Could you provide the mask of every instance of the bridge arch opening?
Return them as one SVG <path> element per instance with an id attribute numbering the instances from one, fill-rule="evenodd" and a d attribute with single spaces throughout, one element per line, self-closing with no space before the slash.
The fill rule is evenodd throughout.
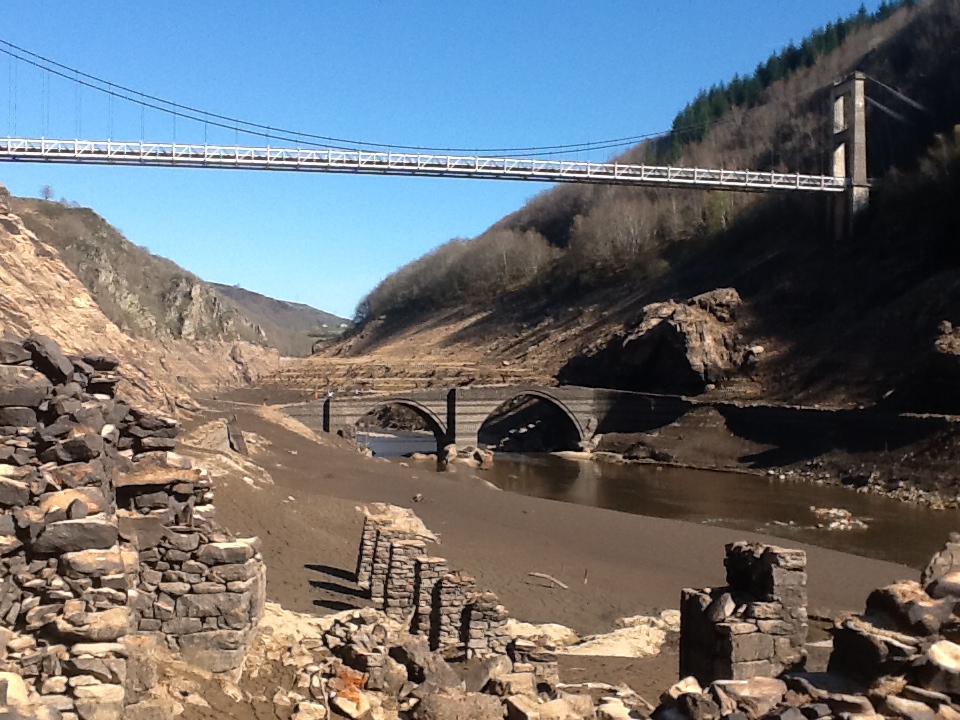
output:
<path id="1" fill-rule="evenodd" d="M 560 402 L 546 394 L 533 391 L 526 391 L 515 396 L 497 407 L 482 424 L 478 433 L 478 442 L 505 452 L 552 452 L 564 450 L 579 450 L 584 434 L 579 422 L 570 410 Z"/>
<path id="2" fill-rule="evenodd" d="M 375 455 L 407 455 L 417 452 L 428 453 L 437 452 L 445 443 L 447 433 L 443 421 L 430 409 L 413 400 L 391 400 L 374 406 L 358 419 L 355 424 L 359 442 L 373 450 Z"/>

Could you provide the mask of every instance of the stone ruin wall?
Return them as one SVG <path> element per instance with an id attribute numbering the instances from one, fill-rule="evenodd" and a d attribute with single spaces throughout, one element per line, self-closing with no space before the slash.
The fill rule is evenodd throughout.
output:
<path id="1" fill-rule="evenodd" d="M 450 570 L 446 559 L 427 555 L 426 543 L 437 539 L 410 510 L 382 504 L 374 504 L 364 509 L 364 525 L 360 544 L 357 571 L 358 585 L 369 592 L 370 599 L 392 619 L 409 622 L 412 633 L 428 638 L 431 649 L 448 654 L 461 654 L 467 657 L 486 657 L 496 654 L 506 654 L 510 640 L 505 628 L 509 616 L 494 592 L 478 592 L 475 578 L 465 572 Z"/>
<path id="2" fill-rule="evenodd" d="M 704 685 L 717 680 L 743 680 L 753 677 L 775 677 L 785 670 L 802 664 L 807 636 L 806 554 L 802 551 L 744 542 L 727 544 L 725 561 L 727 586 L 711 589 L 683 589 L 681 597 L 680 677 L 693 676 Z"/>
<path id="3" fill-rule="evenodd" d="M 12 695 L 39 694 L 35 700 L 42 711 L 85 720 L 115 719 L 145 691 L 135 666 L 158 640 L 190 661 L 217 672 L 238 667 L 264 608 L 265 573 L 257 539 L 236 540 L 214 525 L 210 480 L 175 453 L 177 422 L 135 410 L 116 397 L 119 361 L 108 355 L 65 356 L 54 342 L 40 335 L 24 340 L 0 337 L 0 686 L 2 703 Z"/>

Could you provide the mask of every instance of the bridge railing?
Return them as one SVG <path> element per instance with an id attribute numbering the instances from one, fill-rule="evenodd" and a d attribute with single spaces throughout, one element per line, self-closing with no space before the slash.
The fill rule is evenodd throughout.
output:
<path id="1" fill-rule="evenodd" d="M 0 160 L 10 161 L 192 167 L 407 175 L 650 186 L 767 191 L 842 192 L 846 187 L 846 179 L 832 176 L 769 172 L 542 159 L 409 153 L 325 148 L 307 149 L 297 148 L 139 142 L 11 138 L 0 139 Z"/>

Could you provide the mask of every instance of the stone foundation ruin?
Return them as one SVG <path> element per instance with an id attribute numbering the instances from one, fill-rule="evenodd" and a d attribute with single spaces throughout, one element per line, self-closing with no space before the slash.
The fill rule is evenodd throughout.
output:
<path id="1" fill-rule="evenodd" d="M 175 453 L 177 422 L 133 409 L 116 396 L 119 361 L 107 355 L 65 356 L 51 339 L 37 335 L 24 340 L 0 337 L 0 688 L 0 706 L 12 698 L 31 701 L 39 712 L 59 712 L 65 719 L 106 720 L 118 717 L 144 690 L 135 667 L 159 640 L 190 662 L 219 673 L 239 666 L 264 608 L 265 572 L 257 539 L 236 540 L 214 524 L 211 487 L 207 476 Z"/>
<path id="2" fill-rule="evenodd" d="M 742 680 L 757 676 L 773 677 L 801 662 L 807 637 L 806 555 L 803 551 L 742 542 L 727 545 L 725 559 L 727 586 L 713 589 L 684 589 L 681 596 L 680 676 L 694 676 L 704 685 L 719 679 Z"/>
<path id="3" fill-rule="evenodd" d="M 428 638 L 430 648 L 448 655 L 462 655 L 466 657 L 485 657 L 505 654 L 510 639 L 504 630 L 509 616 L 494 592 L 478 592 L 475 578 L 464 572 L 451 570 L 445 559 L 426 555 L 426 542 L 438 540 L 410 510 L 379 503 L 363 508 L 364 524 L 359 551 L 357 575 L 359 587 L 369 591 L 369 598 L 393 620 L 408 622 L 412 633 Z"/>

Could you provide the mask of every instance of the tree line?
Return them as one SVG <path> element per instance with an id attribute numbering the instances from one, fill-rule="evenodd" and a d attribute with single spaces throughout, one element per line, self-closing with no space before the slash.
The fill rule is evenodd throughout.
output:
<path id="1" fill-rule="evenodd" d="M 760 63 L 751 75 L 741 76 L 737 74 L 728 82 L 724 82 L 702 91 L 675 116 L 668 148 L 671 158 L 675 159 L 684 145 L 703 140 L 711 125 L 727 116 L 733 107 L 748 109 L 763 103 L 765 90 L 775 83 L 789 77 L 802 68 L 812 67 L 820 57 L 830 54 L 842 44 L 848 35 L 886 20 L 902 7 L 914 7 L 918 0 L 884 0 L 873 14 L 862 4 L 857 12 L 844 19 L 840 18 L 817 29 L 802 40 L 799 45 L 792 42 L 783 49 L 770 55 L 766 61 Z"/>

